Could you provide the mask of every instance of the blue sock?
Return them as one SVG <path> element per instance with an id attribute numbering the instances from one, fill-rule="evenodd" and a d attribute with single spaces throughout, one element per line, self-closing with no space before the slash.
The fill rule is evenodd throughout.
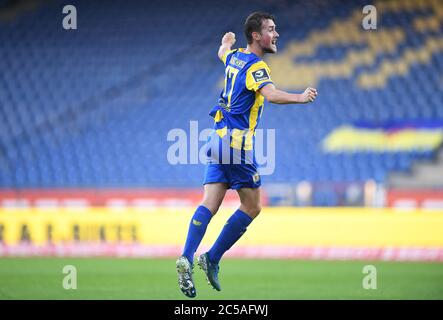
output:
<path id="1" fill-rule="evenodd" d="M 203 206 L 199 206 L 196 210 L 191 220 L 185 245 L 184 250 L 182 255 L 184 256 L 193 264 L 194 255 L 206 231 L 208 225 L 212 217 L 210 210 Z"/>
<path id="2" fill-rule="evenodd" d="M 226 251 L 229 250 L 236 241 L 239 240 L 246 230 L 247 226 L 251 223 L 253 219 L 241 210 L 237 210 L 228 220 L 219 236 L 216 241 L 212 247 L 208 252 L 208 257 L 211 262 L 218 264 L 221 258 Z"/>

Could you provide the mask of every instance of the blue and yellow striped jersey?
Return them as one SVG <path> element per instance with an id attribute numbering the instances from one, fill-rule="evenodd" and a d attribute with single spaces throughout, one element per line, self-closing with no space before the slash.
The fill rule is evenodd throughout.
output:
<path id="1" fill-rule="evenodd" d="M 226 52 L 222 58 L 225 68 L 224 88 L 220 95 L 218 105 L 214 107 L 210 114 L 214 118 L 215 124 L 215 129 L 218 135 L 223 138 L 229 131 L 231 136 L 231 147 L 237 149 L 252 150 L 254 133 L 263 111 L 264 103 L 264 97 L 257 91 L 267 84 L 272 83 L 270 76 L 270 70 L 266 63 L 258 56 L 253 53 L 245 52 L 245 49 L 234 49 Z"/>

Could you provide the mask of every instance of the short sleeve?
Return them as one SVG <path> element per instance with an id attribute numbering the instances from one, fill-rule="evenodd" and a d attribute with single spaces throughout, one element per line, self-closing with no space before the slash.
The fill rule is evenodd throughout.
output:
<path id="1" fill-rule="evenodd" d="M 260 89 L 264 86 L 270 83 L 273 83 L 270 74 L 270 69 L 264 61 L 260 61 L 255 63 L 250 66 L 246 73 L 246 86 L 248 90 L 256 91 Z"/>
<path id="2" fill-rule="evenodd" d="M 228 56 L 233 53 L 236 49 L 232 49 L 234 50 L 226 50 L 224 54 L 221 59 L 221 60 L 224 64 L 225 65 L 226 65 L 226 61 Z"/>

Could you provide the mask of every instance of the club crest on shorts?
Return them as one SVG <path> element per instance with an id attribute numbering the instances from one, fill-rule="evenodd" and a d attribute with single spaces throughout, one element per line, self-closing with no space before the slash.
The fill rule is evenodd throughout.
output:
<path id="1" fill-rule="evenodd" d="M 252 178 L 253 178 L 253 182 L 256 183 L 258 183 L 260 179 L 260 175 L 257 173 L 255 173 Z"/>

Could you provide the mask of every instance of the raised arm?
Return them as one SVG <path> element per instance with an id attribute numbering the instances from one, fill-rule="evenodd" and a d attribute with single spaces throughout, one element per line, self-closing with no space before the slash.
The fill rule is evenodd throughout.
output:
<path id="1" fill-rule="evenodd" d="M 226 52 L 229 51 L 236 41 L 235 36 L 236 35 L 232 32 L 227 32 L 223 37 L 221 42 L 221 46 L 219 48 L 218 52 L 218 56 L 223 62 L 223 58 Z"/>
<path id="2" fill-rule="evenodd" d="M 317 96 L 317 89 L 309 87 L 301 94 L 289 93 L 282 90 L 277 89 L 274 84 L 268 84 L 260 89 L 260 93 L 265 97 L 265 99 L 272 103 L 279 104 L 293 104 L 313 102 Z"/>

